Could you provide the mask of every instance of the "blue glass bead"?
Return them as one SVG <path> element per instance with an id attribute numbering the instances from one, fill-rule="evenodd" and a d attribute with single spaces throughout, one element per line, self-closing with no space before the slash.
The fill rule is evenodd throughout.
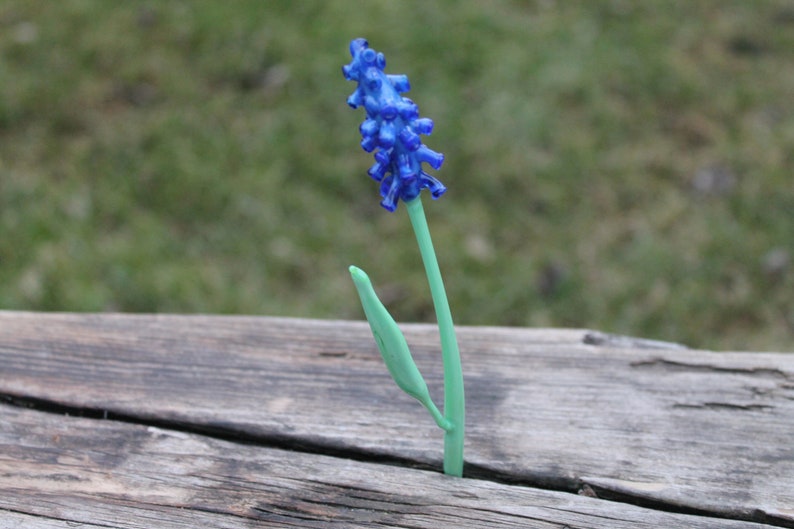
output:
<path id="1" fill-rule="evenodd" d="M 375 163 L 367 172 L 375 180 L 380 182 L 381 204 L 387 210 L 394 211 L 399 200 L 409 201 L 418 197 L 422 189 L 428 189 L 435 200 L 445 193 L 446 187 L 438 180 L 422 170 L 422 164 L 426 163 L 437 170 L 443 165 L 444 156 L 422 144 L 420 135 L 429 135 L 433 129 L 433 120 L 419 117 L 418 106 L 411 100 L 400 95 L 411 89 L 407 75 L 384 74 L 385 57 L 371 48 L 366 40 L 359 38 L 350 43 L 351 62 L 341 68 L 346 80 L 358 82 L 357 88 L 347 99 L 347 104 L 353 108 L 364 107 L 367 117 L 359 128 L 362 137 L 361 146 L 367 152 L 378 151 L 374 153 Z"/>

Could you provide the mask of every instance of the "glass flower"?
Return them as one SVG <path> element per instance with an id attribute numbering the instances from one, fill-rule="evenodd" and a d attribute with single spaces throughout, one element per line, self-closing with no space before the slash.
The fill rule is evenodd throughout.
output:
<path id="1" fill-rule="evenodd" d="M 374 156 L 376 162 L 367 173 L 381 184 L 382 207 L 390 211 L 395 211 L 399 199 L 408 202 L 418 197 L 422 189 L 427 188 L 435 200 L 443 194 L 447 188 L 437 179 L 422 170 L 422 164 L 426 163 L 438 171 L 445 157 L 422 144 L 420 134 L 429 135 L 433 128 L 433 120 L 419 117 L 418 106 L 411 100 L 400 95 L 411 88 L 406 75 L 389 75 L 384 72 L 386 62 L 383 54 L 371 49 L 366 39 L 358 38 L 350 43 L 351 62 L 342 68 L 345 79 L 359 83 L 356 89 L 348 98 L 346 103 L 353 108 L 364 107 L 367 117 L 359 127 L 362 137 L 361 146 L 367 153 L 378 149 Z"/>

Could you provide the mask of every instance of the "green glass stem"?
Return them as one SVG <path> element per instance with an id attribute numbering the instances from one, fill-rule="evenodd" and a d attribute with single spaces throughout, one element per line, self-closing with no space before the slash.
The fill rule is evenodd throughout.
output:
<path id="1" fill-rule="evenodd" d="M 405 203 L 418 243 L 428 279 L 440 333 L 444 378 L 444 416 L 453 425 L 450 430 L 445 431 L 444 446 L 444 472 L 449 475 L 462 476 L 465 423 L 465 411 L 463 379 L 459 350 L 448 301 L 420 197 Z"/>

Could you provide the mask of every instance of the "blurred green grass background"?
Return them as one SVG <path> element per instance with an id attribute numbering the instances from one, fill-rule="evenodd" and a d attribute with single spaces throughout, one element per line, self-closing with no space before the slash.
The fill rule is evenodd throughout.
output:
<path id="1" fill-rule="evenodd" d="M 426 209 L 457 324 L 584 327 L 721 349 L 791 350 L 794 336 L 794 185 L 794 5 L 787 1 L 367 1 L 207 1 L 5 0 L 0 6 L 0 308 L 37 310 L 237 313 L 355 319 L 364 318 L 346 268 L 351 263 L 366 269 L 397 321 L 433 321 L 433 308 L 405 210 L 391 214 L 380 208 L 376 184 L 365 174 L 373 159 L 359 148 L 358 125 L 365 116 L 344 103 L 355 87 L 340 75 L 350 39 L 363 36 L 388 58 L 387 72 L 408 74 L 421 115 L 435 119 L 435 131 L 424 143 L 447 156 L 437 175 L 450 190 Z"/>

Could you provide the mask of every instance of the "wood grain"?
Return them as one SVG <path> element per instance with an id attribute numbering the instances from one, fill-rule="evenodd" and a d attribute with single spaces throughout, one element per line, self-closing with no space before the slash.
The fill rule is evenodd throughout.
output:
<path id="1" fill-rule="evenodd" d="M 586 491 L 598 497 L 794 528 L 794 354 L 718 353 L 691 350 L 664 343 L 624 340 L 582 330 L 463 327 L 458 330 L 466 380 L 468 421 L 465 476 L 564 491 Z M 67 407 L 73 411 L 196 431 L 299 451 L 440 469 L 442 435 L 419 405 L 396 388 L 383 366 L 366 323 L 273 318 L 158 315 L 91 315 L 0 312 L 0 395 Z M 441 401 L 442 374 L 437 334 L 432 325 L 403 325 L 404 333 L 437 402 Z"/>
<path id="2" fill-rule="evenodd" d="M 78 527 L 183 529 L 201 527 L 224 528 L 279 527 L 324 528 L 361 528 L 384 527 L 414 529 L 530 527 L 540 529 L 658 529 L 671 528 L 708 529 L 764 529 L 760 524 L 670 513 L 576 495 L 479 480 L 451 478 L 440 473 L 234 443 L 204 436 L 112 421 L 62 416 L 0 406 L 0 527 L 24 527 L 28 529 Z"/>

